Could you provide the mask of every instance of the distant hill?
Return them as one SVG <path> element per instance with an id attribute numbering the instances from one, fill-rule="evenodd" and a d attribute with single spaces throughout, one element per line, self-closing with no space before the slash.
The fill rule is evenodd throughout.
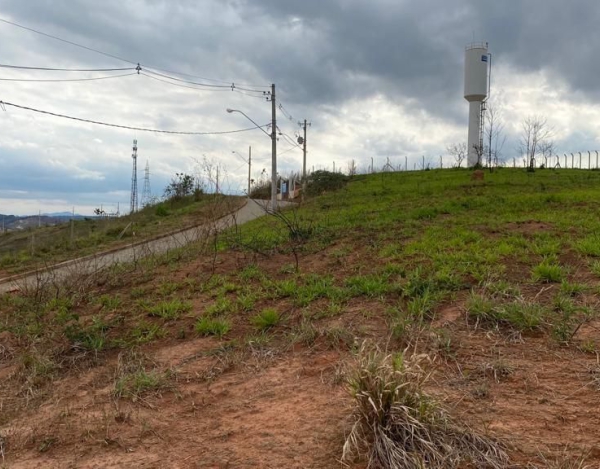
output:
<path id="1" fill-rule="evenodd" d="M 41 215 L 21 216 L 0 214 L 0 232 L 3 228 L 6 231 L 19 231 L 40 226 L 52 226 L 66 223 L 71 219 L 95 218 L 95 216 L 88 217 L 78 214 L 73 215 L 71 212 L 56 212 Z"/>

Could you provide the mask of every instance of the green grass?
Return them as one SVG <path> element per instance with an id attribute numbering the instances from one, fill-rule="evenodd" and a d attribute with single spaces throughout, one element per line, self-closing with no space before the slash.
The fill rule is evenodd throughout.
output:
<path id="1" fill-rule="evenodd" d="M 151 306 L 147 306 L 147 311 L 150 316 L 159 317 L 166 320 L 172 320 L 177 319 L 184 313 L 189 312 L 192 308 L 191 303 L 179 300 L 179 298 L 167 301 L 163 301 Z"/>
<path id="2" fill-rule="evenodd" d="M 195 325 L 195 329 L 197 333 L 204 336 L 208 336 L 212 335 L 220 338 L 227 334 L 231 328 L 231 323 L 225 319 L 215 318 L 211 318 L 203 317 L 197 321 Z"/>
<path id="3" fill-rule="evenodd" d="M 274 327 L 280 322 L 280 315 L 278 311 L 272 308 L 266 308 L 256 315 L 251 318 L 252 323 L 258 330 L 265 331 Z"/>
<path id="4" fill-rule="evenodd" d="M 72 258 L 79 257 L 133 242 L 140 241 L 182 228 L 196 225 L 203 220 L 217 218 L 243 202 L 243 198 L 210 194 L 206 194 L 197 199 L 192 196 L 175 201 L 162 202 L 159 206 L 169 206 L 167 211 L 157 215 L 157 206 L 148 206 L 133 214 L 119 217 L 91 217 L 73 222 L 73 227 L 68 223 L 58 225 L 5 233 L 0 236 L 0 270 L 5 270 L 10 273 L 19 273 L 40 265 L 56 263 Z M 32 253 L 32 233 L 34 237 L 34 248 Z"/>
<path id="5" fill-rule="evenodd" d="M 554 283 L 561 282 L 565 276 L 565 272 L 563 267 L 551 260 L 546 259 L 532 269 L 533 280 L 537 282 L 543 282 Z"/>

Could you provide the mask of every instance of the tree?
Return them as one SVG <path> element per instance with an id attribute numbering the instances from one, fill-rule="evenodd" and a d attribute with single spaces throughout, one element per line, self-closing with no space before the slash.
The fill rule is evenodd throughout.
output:
<path id="1" fill-rule="evenodd" d="M 447 151 L 453 158 L 456 163 L 456 166 L 460 168 L 462 163 L 467 157 L 467 144 L 463 142 L 463 143 L 454 144 L 447 147 Z"/>
<path id="2" fill-rule="evenodd" d="M 176 173 L 175 177 L 172 178 L 171 181 L 165 189 L 164 193 L 166 198 L 176 200 L 181 199 L 185 197 L 193 194 L 196 187 L 194 177 L 188 174 L 182 173 Z"/>
<path id="3" fill-rule="evenodd" d="M 540 154 L 542 150 L 551 140 L 553 130 L 548 124 L 546 118 L 539 116 L 530 116 L 525 118 L 522 124 L 522 131 L 519 144 L 519 151 L 525 156 L 528 166 L 528 171 L 535 172 L 536 156 Z"/>
<path id="4" fill-rule="evenodd" d="M 484 131 L 484 136 L 486 140 L 487 164 L 490 169 L 495 166 L 497 167 L 501 159 L 501 153 L 507 137 L 503 134 L 504 130 L 504 125 L 501 114 L 500 108 L 495 105 L 488 104 L 486 114 L 486 123 Z"/>

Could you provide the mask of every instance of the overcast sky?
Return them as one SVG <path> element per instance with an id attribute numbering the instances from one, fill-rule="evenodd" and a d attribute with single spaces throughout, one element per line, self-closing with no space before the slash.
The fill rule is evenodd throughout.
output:
<path id="1" fill-rule="evenodd" d="M 522 118 L 535 114 L 545 116 L 553 129 L 558 154 L 582 151 L 587 165 L 587 151 L 600 148 L 600 63 L 596 54 L 600 47 L 600 4 L 595 0 L 420 0 L 59 0 L 0 0 L 0 18 L 111 54 L 185 80 L 213 84 L 235 83 L 250 90 L 264 91 L 273 82 L 277 87 L 279 129 L 294 141 L 299 131 L 298 121 L 308 119 L 308 168 L 345 168 L 353 158 L 360 168 L 385 165 L 387 157 L 396 166 L 408 159 L 410 170 L 424 158 L 437 166 L 449 145 L 467 140 L 468 103 L 462 98 L 464 46 L 474 41 L 487 41 L 493 57 L 492 101 L 501 114 L 507 138 L 502 154 L 507 160 L 515 157 Z M 159 196 L 175 172 L 200 172 L 203 159 L 220 166 L 225 190 L 241 194 L 246 185 L 247 165 L 232 150 L 246 156 L 250 144 L 253 150 L 253 177 L 258 179 L 263 168 L 270 172 L 270 140 L 261 130 L 212 136 L 162 135 L 75 122 L 6 106 L 0 113 L 0 213 L 27 214 L 72 210 L 86 215 L 100 205 L 110 210 L 129 210 L 132 140 L 138 138 L 138 187 L 142 192 L 146 161 L 150 163 L 152 194 Z M 241 109 L 260 125 L 269 123 L 271 105 L 258 93 L 191 89 L 174 86 L 138 74 L 114 79 L 67 83 L 0 81 L 1 101 L 83 118 L 136 127 L 201 132 L 237 130 L 253 126 L 240 114 L 226 114 L 225 108 Z M 62 68 L 120 68 L 132 65 L 0 22 L 0 64 Z M 0 78 L 26 79 L 92 78 L 128 72 L 72 73 L 0 69 Z M 281 136 L 278 142 L 280 174 L 302 169 L 302 153 Z"/>

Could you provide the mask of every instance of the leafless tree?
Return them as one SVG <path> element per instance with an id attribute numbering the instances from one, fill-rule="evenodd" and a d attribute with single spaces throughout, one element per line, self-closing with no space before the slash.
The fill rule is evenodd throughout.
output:
<path id="1" fill-rule="evenodd" d="M 548 141 L 541 142 L 539 146 L 539 153 L 543 156 L 544 160 L 544 164 L 547 169 L 548 165 L 548 161 L 552 162 L 552 157 L 555 152 L 555 146 L 554 141 L 550 140 L 546 140 Z"/>
<path id="2" fill-rule="evenodd" d="M 355 176 L 357 173 L 357 167 L 356 163 L 354 159 L 352 159 L 352 160 L 348 162 L 347 167 L 348 175 L 351 176 Z"/>
<path id="3" fill-rule="evenodd" d="M 467 144 L 463 142 L 463 143 L 452 144 L 447 147 L 447 151 L 453 158 L 456 163 L 456 166 L 460 168 L 462 163 L 466 158 L 468 153 L 467 150 Z"/>
<path id="4" fill-rule="evenodd" d="M 519 144 L 519 152 L 525 156 L 528 166 L 528 171 L 535 171 L 536 156 L 541 154 L 545 145 L 551 141 L 553 130 L 547 123 L 547 119 L 541 116 L 530 116 L 524 119 L 522 126 L 522 131 Z"/>
<path id="5" fill-rule="evenodd" d="M 486 112 L 486 123 L 484 131 L 484 135 L 486 142 L 487 164 L 490 169 L 498 166 L 501 159 L 501 153 L 507 137 L 504 134 L 504 125 L 501 113 L 501 108 L 493 104 L 488 104 Z"/>

